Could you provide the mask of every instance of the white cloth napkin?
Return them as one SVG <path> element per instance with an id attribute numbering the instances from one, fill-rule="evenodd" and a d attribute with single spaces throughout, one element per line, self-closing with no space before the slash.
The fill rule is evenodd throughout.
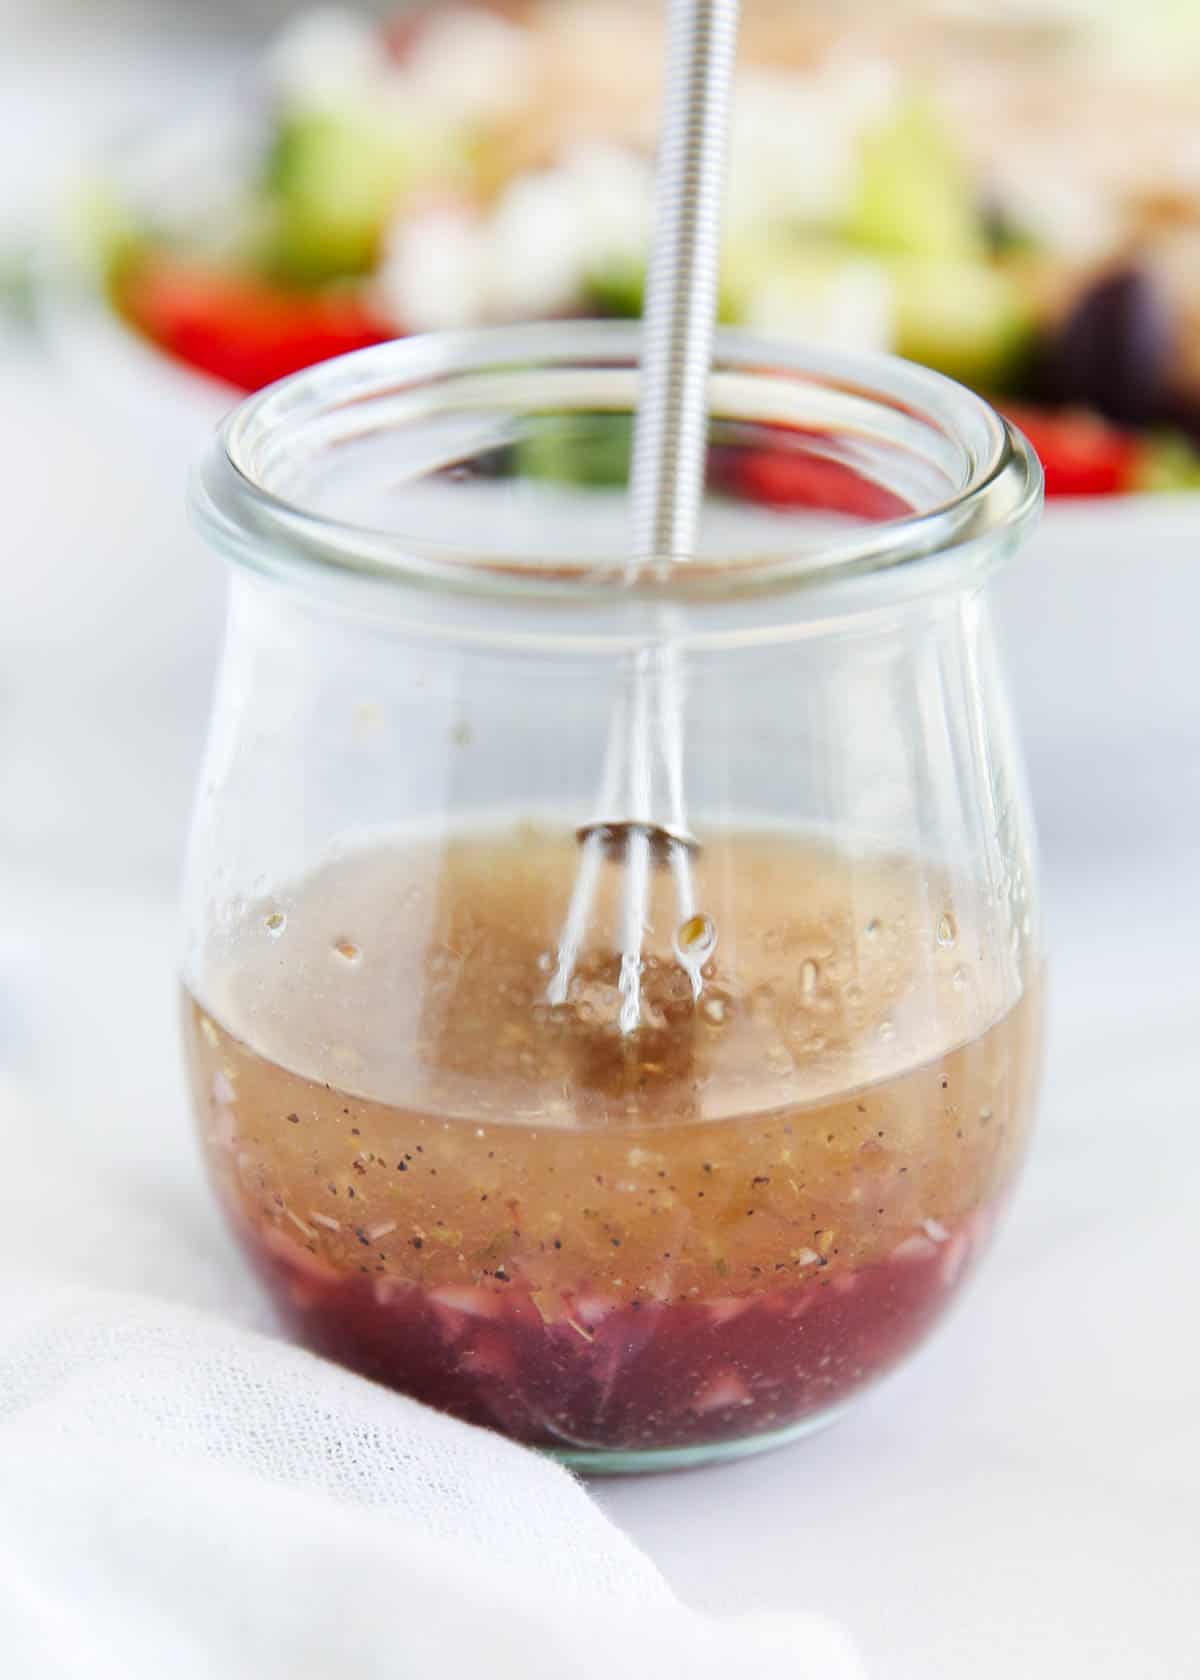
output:
<path id="1" fill-rule="evenodd" d="M 854 1680 L 861 1670 L 840 1631 L 806 1614 L 714 1619 L 682 1606 L 650 1562 L 603 1515 L 576 1478 L 535 1454 L 423 1408 L 247 1325 L 258 1309 L 196 1180 L 173 1184 L 163 1164 L 124 1157 L 119 1122 L 88 1143 L 13 1084 L 0 1085 L 0 1117 L 9 1187 L 0 1221 L 0 1671 L 7 1680 L 342 1680 L 565 1680 L 725 1676 Z M 797 1576 L 802 1576 L 804 1521 L 797 1520 Z"/>

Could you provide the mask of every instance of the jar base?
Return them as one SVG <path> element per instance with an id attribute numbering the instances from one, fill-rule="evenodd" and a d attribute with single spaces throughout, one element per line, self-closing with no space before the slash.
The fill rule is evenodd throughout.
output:
<path id="1" fill-rule="evenodd" d="M 610 1450 L 601 1448 L 541 1447 L 535 1449 L 549 1458 L 588 1477 L 613 1477 L 665 1473 L 733 1462 L 786 1447 L 823 1431 L 838 1422 L 850 1406 L 844 1404 L 804 1418 L 783 1428 L 760 1432 L 737 1439 L 670 1448 L 626 1449 Z"/>

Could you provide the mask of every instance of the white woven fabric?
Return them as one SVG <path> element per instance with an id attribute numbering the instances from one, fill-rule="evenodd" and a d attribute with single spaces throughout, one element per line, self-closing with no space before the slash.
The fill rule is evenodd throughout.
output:
<path id="1" fill-rule="evenodd" d="M 204 1205 L 173 1204 L 162 1179 L 96 1149 L 63 1148 L 63 1131 L 12 1087 L 0 1089 L 0 1115 L 14 1188 L 0 1230 L 0 1672 L 9 1680 L 340 1680 L 475 1680 L 612 1680 L 617 1677 L 854 1680 L 860 1669 L 838 1631 L 804 1616 L 711 1619 L 681 1606 L 653 1566 L 601 1513 L 578 1480 L 538 1456 L 392 1394 L 248 1326 L 253 1300 Z"/>

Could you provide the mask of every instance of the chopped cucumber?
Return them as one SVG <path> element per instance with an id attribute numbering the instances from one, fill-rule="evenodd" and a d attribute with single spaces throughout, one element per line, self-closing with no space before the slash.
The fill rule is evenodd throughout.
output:
<path id="1" fill-rule="evenodd" d="M 1006 270 L 976 261 L 911 258 L 895 258 L 891 264 L 894 337 L 896 352 L 966 383 L 998 390 L 1010 388 L 1024 369 L 1034 341 L 1035 322 L 1030 303 L 1017 278 Z"/>
<path id="2" fill-rule="evenodd" d="M 628 414 L 600 412 L 590 414 L 548 415 L 538 417 L 528 435 L 517 444 L 516 475 L 596 488 L 622 486 L 628 482 L 632 445 L 632 420 Z"/>
<path id="3" fill-rule="evenodd" d="M 384 230 L 403 201 L 417 189 L 437 182 L 453 186 L 462 178 L 466 153 L 456 138 L 393 112 L 316 109 L 289 113 L 282 118 L 268 167 L 267 190 L 275 214 L 266 262 L 279 278 L 304 285 L 367 273 L 375 264 Z"/>
<path id="4" fill-rule="evenodd" d="M 1167 433 L 1153 436 L 1146 441 L 1133 488 L 1140 491 L 1154 492 L 1159 491 L 1200 490 L 1200 452 L 1188 438 L 1178 433 Z"/>
<path id="5" fill-rule="evenodd" d="M 604 265 L 586 277 L 585 286 L 588 304 L 606 316 L 621 318 L 636 318 L 641 315 L 644 298 L 646 268 L 643 261 L 624 259 Z"/>
<path id="6" fill-rule="evenodd" d="M 71 261 L 83 272 L 96 277 L 106 284 L 112 284 L 140 254 L 151 238 L 151 231 L 132 214 L 108 188 L 98 183 L 87 183 L 76 191 L 66 208 L 61 227 L 64 248 Z"/>
<path id="7" fill-rule="evenodd" d="M 864 132 L 859 143 L 858 180 L 844 230 L 848 240 L 869 250 L 910 254 L 943 260 L 960 260 L 980 256 L 986 248 L 986 229 L 976 203 L 968 170 L 932 105 L 926 99 L 911 95 L 887 119 Z"/>

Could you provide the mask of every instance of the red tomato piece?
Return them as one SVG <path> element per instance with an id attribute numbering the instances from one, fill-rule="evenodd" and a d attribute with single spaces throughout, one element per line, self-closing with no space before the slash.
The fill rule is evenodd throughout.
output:
<path id="1" fill-rule="evenodd" d="M 405 63 L 416 50 L 429 24 L 436 16 L 436 5 L 427 3 L 395 16 L 383 26 L 383 38 L 389 54 L 398 63 Z M 492 13 L 505 21 L 519 25 L 531 22 L 531 0 L 469 0 L 477 9 Z"/>
<path id="2" fill-rule="evenodd" d="M 736 458 L 730 487 L 747 500 L 781 509 L 804 507 L 852 515 L 866 521 L 878 522 L 904 517 L 913 511 L 910 504 L 884 487 L 864 477 L 846 463 L 785 448 L 755 449 Z"/>
<path id="3" fill-rule="evenodd" d="M 1023 432 L 1042 462 L 1047 497 L 1103 496 L 1126 493 L 1136 488 L 1145 448 L 1138 437 L 1084 411 L 1053 413 L 1025 407 L 1005 406 L 1005 416 Z"/>
<path id="4" fill-rule="evenodd" d="M 257 279 L 155 252 L 136 261 L 117 282 L 117 303 L 128 319 L 153 342 L 189 366 L 247 392 L 326 359 L 395 338 L 395 331 L 372 313 L 362 299 L 349 292 L 293 292 Z"/>
<path id="5" fill-rule="evenodd" d="M 425 31 L 427 19 L 424 7 L 413 11 L 401 13 L 383 26 L 383 39 L 388 52 L 395 62 L 402 64 L 410 58 Z"/>

